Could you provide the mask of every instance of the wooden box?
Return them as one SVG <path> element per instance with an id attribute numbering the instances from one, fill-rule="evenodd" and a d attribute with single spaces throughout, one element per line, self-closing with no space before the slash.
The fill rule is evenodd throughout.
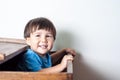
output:
<path id="1" fill-rule="evenodd" d="M 66 71 L 64 71 L 60 73 L 51 73 L 35 72 L 22 72 L 14 71 L 14 67 L 17 62 L 17 59 L 18 61 L 20 55 L 27 49 L 27 45 L 26 45 L 24 40 L 20 39 L 6 38 L 0 38 L 0 80 L 74 80 L 72 79 L 73 73 L 73 66 L 71 61 L 68 61 L 68 63 Z"/>

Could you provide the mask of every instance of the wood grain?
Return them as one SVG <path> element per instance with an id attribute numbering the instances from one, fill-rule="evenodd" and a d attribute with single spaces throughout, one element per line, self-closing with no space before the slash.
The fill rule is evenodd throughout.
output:
<path id="1" fill-rule="evenodd" d="M 25 72 L 9 71 L 0 71 L 0 80 L 73 80 L 72 75 L 73 77 L 73 66 L 72 61 L 68 61 L 67 67 L 67 71 L 66 72 L 56 73 L 50 73 L 34 72 Z M 3 60 L 0 60 L 0 64 L 1 64 L 14 57 L 22 52 L 26 50 L 27 46 L 25 43 L 25 41 L 21 39 L 5 38 L 0 38 L 0 53 L 1 53 L 0 55 L 1 59 L 3 59 Z M 4 54 L 5 56 L 4 60 L 3 57 Z"/>
<path id="2" fill-rule="evenodd" d="M 70 76 L 70 73 L 68 77 L 68 74 L 66 73 L 48 73 L 34 72 L 0 72 L 0 80 L 72 80 L 68 78 Z"/>

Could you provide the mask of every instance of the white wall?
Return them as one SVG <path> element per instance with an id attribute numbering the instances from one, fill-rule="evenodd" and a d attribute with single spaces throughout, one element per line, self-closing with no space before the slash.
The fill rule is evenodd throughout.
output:
<path id="1" fill-rule="evenodd" d="M 69 47 L 73 48 L 77 51 L 77 55 L 74 61 L 74 80 L 93 80 L 94 77 L 98 80 L 120 80 L 120 28 L 120 1 L 118 0 L 4 0 L 0 1 L 0 23 L 1 27 L 0 32 L 0 37 L 22 38 L 23 38 L 23 30 L 25 25 L 28 21 L 29 20 L 36 17 L 46 17 L 50 19 L 55 25 L 58 32 L 57 37 L 57 38 L 54 49 L 57 49 L 65 47 Z"/>

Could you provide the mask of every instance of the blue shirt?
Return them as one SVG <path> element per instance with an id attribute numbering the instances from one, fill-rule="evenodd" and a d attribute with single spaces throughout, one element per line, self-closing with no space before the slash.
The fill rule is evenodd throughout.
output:
<path id="1" fill-rule="evenodd" d="M 44 57 L 38 55 L 37 53 L 30 49 L 28 49 L 26 53 L 23 55 L 22 60 L 21 59 L 18 65 L 18 70 L 23 71 L 38 71 L 44 68 L 48 68 L 51 67 L 52 63 L 51 65 L 51 58 L 48 52 Z"/>

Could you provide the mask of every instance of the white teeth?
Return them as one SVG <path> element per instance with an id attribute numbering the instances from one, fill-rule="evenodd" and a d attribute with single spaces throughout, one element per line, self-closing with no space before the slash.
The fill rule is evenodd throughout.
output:
<path id="1" fill-rule="evenodd" d="M 48 47 L 45 45 L 40 45 L 39 47 L 43 48 L 44 49 Z"/>

